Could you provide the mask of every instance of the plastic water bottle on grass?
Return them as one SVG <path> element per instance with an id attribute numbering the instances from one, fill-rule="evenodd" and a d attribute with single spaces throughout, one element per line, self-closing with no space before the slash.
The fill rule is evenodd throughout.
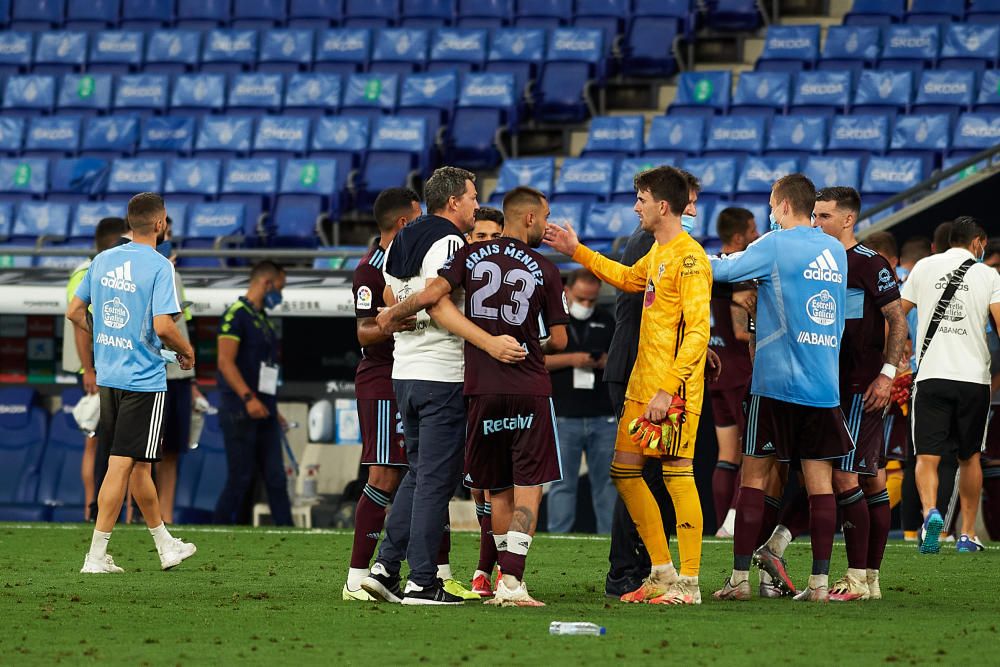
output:
<path id="1" fill-rule="evenodd" d="M 590 622 L 566 622 L 554 621 L 550 623 L 549 632 L 552 635 L 585 635 L 602 636 L 606 634 L 606 628 Z"/>

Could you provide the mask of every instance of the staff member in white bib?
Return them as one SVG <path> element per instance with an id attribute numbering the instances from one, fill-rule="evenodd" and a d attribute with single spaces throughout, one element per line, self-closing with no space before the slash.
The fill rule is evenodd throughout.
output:
<path id="1" fill-rule="evenodd" d="M 982 487 L 980 455 L 984 442 L 990 399 L 990 358 L 986 337 L 988 315 L 1000 322 L 1000 274 L 982 263 L 987 241 L 986 233 L 973 218 L 961 217 L 952 222 L 949 239 L 950 250 L 921 260 L 915 265 L 901 292 L 904 313 L 916 307 L 919 316 L 915 346 L 918 367 L 915 380 L 912 422 L 914 449 L 917 456 L 916 477 L 924 518 L 919 540 L 921 553 L 937 553 L 944 520 L 937 507 L 938 464 L 949 440 L 957 444 L 960 464 L 961 536 L 956 545 L 958 552 L 976 552 L 983 548 L 975 534 L 975 523 Z"/>

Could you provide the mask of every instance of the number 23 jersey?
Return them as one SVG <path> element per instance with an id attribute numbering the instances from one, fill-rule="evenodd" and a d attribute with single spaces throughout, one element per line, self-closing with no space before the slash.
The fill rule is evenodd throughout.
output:
<path id="1" fill-rule="evenodd" d="M 454 288 L 464 288 L 466 297 L 465 310 L 466 317 L 492 335 L 511 335 L 527 350 L 527 359 L 517 364 L 506 364 L 495 360 L 483 351 L 468 343 L 465 347 L 465 395 L 506 394 L 545 396 L 551 395 L 551 385 L 539 339 L 546 337 L 551 326 L 566 324 L 569 320 L 560 274 L 556 266 L 526 244 L 516 239 L 502 238 L 469 245 L 458 250 L 439 272 Z"/>

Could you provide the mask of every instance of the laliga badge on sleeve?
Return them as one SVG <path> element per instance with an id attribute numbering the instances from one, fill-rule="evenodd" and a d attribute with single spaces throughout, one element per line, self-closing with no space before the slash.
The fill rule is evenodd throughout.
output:
<path id="1" fill-rule="evenodd" d="M 360 286 L 357 292 L 356 307 L 357 310 L 369 310 L 372 308 L 373 298 L 372 290 L 366 286 Z"/>
<path id="2" fill-rule="evenodd" d="M 257 391 L 264 394 L 275 396 L 277 392 L 278 372 L 278 367 L 270 365 L 262 362 L 260 368 L 259 381 Z"/>

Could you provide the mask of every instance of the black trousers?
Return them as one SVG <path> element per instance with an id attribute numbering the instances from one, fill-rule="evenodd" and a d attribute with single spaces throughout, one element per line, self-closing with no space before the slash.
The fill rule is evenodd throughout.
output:
<path id="1" fill-rule="evenodd" d="M 648 575 L 651 563 L 649 556 L 621 497 L 616 500 L 613 516 L 609 557 L 609 579 L 619 579 L 625 577 L 640 579 Z M 643 469 L 643 478 L 653 494 L 659 507 L 663 521 L 665 533 L 669 536 L 675 523 L 673 506 L 662 478 L 662 464 L 657 458 L 648 459 Z M 620 415 L 624 404 L 626 385 L 622 383 L 607 382 L 609 393 L 615 414 Z"/>

